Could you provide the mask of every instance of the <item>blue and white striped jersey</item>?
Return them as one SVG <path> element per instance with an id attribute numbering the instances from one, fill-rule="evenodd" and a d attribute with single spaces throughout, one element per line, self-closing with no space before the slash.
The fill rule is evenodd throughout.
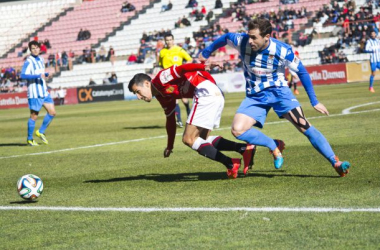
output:
<path id="1" fill-rule="evenodd" d="M 365 50 L 367 53 L 371 53 L 370 56 L 370 62 L 372 63 L 376 63 L 380 62 L 380 40 L 376 38 L 374 39 L 370 38 L 366 43 Z"/>
<path id="2" fill-rule="evenodd" d="M 288 83 L 285 77 L 285 66 L 297 73 L 309 96 L 309 99 L 314 107 L 318 102 L 313 89 L 310 76 L 309 75 L 299 59 L 294 54 L 290 45 L 287 44 L 270 37 L 270 39 L 268 47 L 261 51 L 253 51 L 249 42 L 249 36 L 244 33 L 228 33 L 223 35 L 202 51 L 202 55 L 207 59 L 213 51 L 228 44 L 239 52 L 239 56 L 243 63 L 243 67 L 246 80 L 246 92 L 247 96 L 257 93 L 269 87 L 277 86 L 278 87 L 288 87 Z"/>
<path id="3" fill-rule="evenodd" d="M 44 60 L 42 57 L 38 56 L 34 57 L 35 56 L 29 56 L 24 63 L 21 74 L 21 78 L 27 80 L 27 84 L 28 88 L 27 95 L 29 99 L 32 98 L 43 98 L 48 96 L 49 94 L 47 90 L 47 86 L 45 80 L 41 79 L 41 74 L 45 74 L 45 67 Z"/>

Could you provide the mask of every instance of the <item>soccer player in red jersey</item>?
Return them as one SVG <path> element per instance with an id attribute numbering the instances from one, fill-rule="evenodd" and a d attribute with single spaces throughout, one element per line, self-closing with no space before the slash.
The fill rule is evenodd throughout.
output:
<path id="1" fill-rule="evenodd" d="M 176 131 L 175 109 L 176 99 L 187 98 L 193 98 L 193 105 L 188 118 L 182 139 L 183 143 L 207 158 L 217 161 L 223 164 L 227 167 L 227 176 L 233 179 L 237 177 L 239 169 L 241 165 L 241 159 L 228 157 L 219 151 L 236 151 L 243 155 L 244 165 L 243 174 L 247 175 L 249 167 L 253 165 L 253 160 L 256 148 L 254 145 L 238 143 L 225 139 L 220 136 L 210 136 L 211 129 L 219 127 L 222 111 L 224 107 L 224 96 L 212 77 L 206 70 L 220 65 L 210 64 L 191 64 L 193 63 L 179 66 L 174 65 L 166 69 L 162 70 L 152 79 L 147 75 L 141 73 L 135 75 L 131 80 L 128 87 L 131 92 L 137 95 L 138 99 L 146 102 L 150 102 L 154 96 L 159 102 L 164 110 L 166 117 L 166 128 L 168 136 L 167 146 L 164 151 L 164 157 L 169 157 L 173 149 Z"/>

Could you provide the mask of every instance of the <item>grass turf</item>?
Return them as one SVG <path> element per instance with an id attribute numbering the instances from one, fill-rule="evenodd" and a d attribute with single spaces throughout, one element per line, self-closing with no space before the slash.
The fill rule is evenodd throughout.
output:
<path id="1" fill-rule="evenodd" d="M 182 144 L 180 136 L 176 138 L 174 153 L 168 158 L 163 159 L 163 151 L 166 145 L 165 118 L 157 100 L 150 104 L 136 101 L 99 103 L 57 107 L 57 116 L 47 131 L 50 144 L 37 147 L 25 147 L 28 109 L 0 110 L 1 141 L 0 146 L 0 206 L 162 207 L 353 207 L 368 208 L 379 207 L 380 181 L 379 157 L 380 153 L 379 126 L 380 111 L 379 94 L 368 93 L 366 83 L 315 87 L 318 98 L 329 109 L 331 116 L 327 118 L 313 110 L 303 89 L 298 97 L 311 123 L 323 133 L 340 159 L 350 161 L 353 166 L 347 178 L 339 178 L 326 160 L 314 150 L 306 138 L 287 122 L 280 122 L 271 110 L 263 132 L 273 138 L 282 138 L 286 143 L 285 164 L 282 170 L 276 171 L 267 149 L 259 148 L 254 169 L 248 177 L 228 180 L 223 166 L 202 157 Z M 151 213 L 35 211 L 20 211 L 0 210 L 0 245 L 6 249 L 19 249 L 29 245 L 38 248 L 120 248 L 191 249 L 195 248 L 212 249 L 251 248 L 270 249 L 332 249 L 377 249 L 380 245 L 380 213 L 355 213 L 229 212 L 155 212 Z M 41 197 L 35 203 L 24 203 L 15 190 L 17 179 L 26 173 L 34 173 L 43 179 L 45 188 Z M 243 97 L 244 93 L 226 94 L 226 102 L 220 130 L 211 133 L 233 140 L 229 128 L 234 114 Z M 341 115 L 343 109 L 371 102 L 374 104 L 350 110 L 353 114 Z M 37 129 L 43 120 L 41 116 L 37 123 Z M 30 155 L 38 152 L 45 153 L 40 155 Z M 235 152 L 228 155 L 238 156 Z"/>

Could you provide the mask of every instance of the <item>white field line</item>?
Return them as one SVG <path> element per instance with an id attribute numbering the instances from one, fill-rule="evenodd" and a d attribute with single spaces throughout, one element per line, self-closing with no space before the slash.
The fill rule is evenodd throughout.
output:
<path id="1" fill-rule="evenodd" d="M 380 213 L 380 207 L 376 208 L 351 208 L 315 207 L 219 207 L 221 208 L 213 207 L 174 207 L 170 208 L 154 207 L 148 208 L 150 207 L 123 207 L 119 208 L 107 207 L 72 207 L 28 206 L 0 206 L 0 210 L 24 210 L 47 211 L 67 211 L 90 212 L 229 212 L 233 211 L 254 212 L 293 212 L 297 213 L 302 212 L 315 213 L 338 212 L 359 212 Z"/>
<path id="2" fill-rule="evenodd" d="M 85 149 L 97 147 L 109 146 L 134 142 L 138 142 L 143 141 L 156 139 L 165 138 L 168 136 L 166 135 L 163 135 L 159 136 L 144 138 L 128 140 L 116 142 L 112 142 L 108 143 L 85 146 L 80 147 L 63 149 L 51 151 L 42 152 L 20 155 L 16 155 L 0 157 L 0 161 L 2 159 L 16 158 L 20 157 L 31 156 L 49 154 L 57 153 L 76 150 L 83 149 Z M 373 109 L 371 110 L 367 110 L 354 112 L 350 112 L 343 114 L 334 114 L 327 116 L 320 116 L 306 118 L 309 120 L 326 118 L 331 117 L 335 117 L 348 115 L 364 113 L 369 112 L 380 111 L 380 109 Z M 265 125 L 270 125 L 283 123 L 287 123 L 289 121 L 285 120 L 281 120 L 283 121 L 278 121 L 265 123 Z M 230 129 L 230 127 L 225 127 L 227 128 L 223 128 L 215 129 L 215 131 L 218 131 Z M 176 136 L 178 136 L 182 135 L 182 133 L 177 133 Z M 374 103 L 369 103 L 371 104 L 366 104 L 369 105 Z"/>
<path id="3" fill-rule="evenodd" d="M 342 113 L 343 114 L 350 114 L 351 112 L 351 110 L 361 107 L 368 106 L 374 104 L 380 103 L 380 102 L 369 102 L 371 103 L 360 104 L 362 105 L 353 106 L 343 110 Z M 377 108 L 376 110 L 378 110 Z"/>

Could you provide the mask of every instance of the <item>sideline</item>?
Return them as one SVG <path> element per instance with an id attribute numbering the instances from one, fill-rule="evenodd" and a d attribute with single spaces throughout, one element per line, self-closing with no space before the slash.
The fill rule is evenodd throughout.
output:
<path id="1" fill-rule="evenodd" d="M 223 207 L 213 207 L 174 207 L 170 208 L 148 207 L 147 208 L 141 207 L 123 207 L 119 208 L 107 207 L 71 207 L 29 206 L 0 206 L 0 210 L 24 210 L 47 211 L 67 211 L 90 212 L 229 212 L 233 211 L 254 212 L 307 212 L 311 213 L 344 212 L 361 212 L 380 213 L 380 207 L 376 208 L 350 208 L 316 207 Z"/>
<path id="2" fill-rule="evenodd" d="M 74 148 L 70 148 L 58 150 L 42 152 L 26 154 L 22 155 L 16 155 L 0 157 L 0 161 L 2 159 L 19 158 L 17 157 L 33 156 L 40 155 L 57 153 L 71 151 L 75 150 L 93 148 L 98 147 L 109 146 L 134 142 L 164 138 L 168 137 L 166 136 L 168 135 L 162 135 L 160 136 L 159 136 L 144 138 L 128 140 L 123 141 L 106 143 L 102 144 L 98 144 L 86 146 L 78 147 Z M 360 105 L 352 107 L 351 107 L 342 111 L 342 113 L 343 114 L 331 114 L 328 116 L 324 116 L 324 115 L 306 118 L 309 120 L 327 118 L 332 117 L 336 117 L 348 115 L 358 114 L 370 112 L 380 111 L 380 109 L 376 109 L 368 110 L 353 112 L 349 111 L 352 109 L 360 106 Z M 265 125 L 270 125 L 283 123 L 287 123 L 289 122 L 285 120 L 283 121 L 277 121 L 265 123 Z M 213 130 L 215 131 L 227 130 L 231 127 L 227 127 L 225 128 L 221 128 Z M 369 105 L 376 103 L 380 103 L 380 102 L 372 102 L 374 103 L 369 103 L 365 104 L 362 104 L 362 106 Z M 183 134 L 181 133 L 177 133 L 176 136 L 180 136 Z"/>

